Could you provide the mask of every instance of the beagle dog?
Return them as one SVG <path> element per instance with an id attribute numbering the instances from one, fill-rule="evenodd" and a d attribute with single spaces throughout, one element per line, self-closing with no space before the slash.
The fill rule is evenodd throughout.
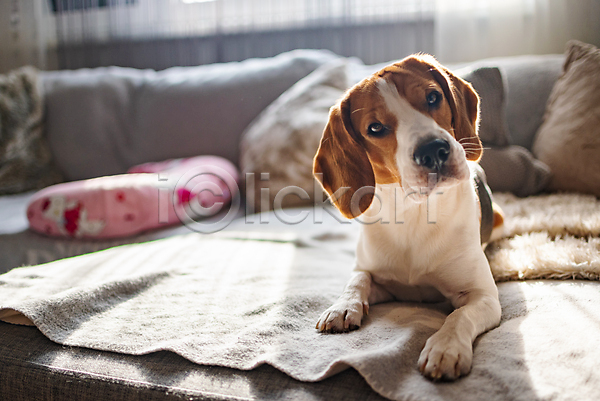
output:
<path id="1" fill-rule="evenodd" d="M 347 218 L 359 218 L 362 223 L 353 275 L 339 299 L 321 315 L 316 327 L 320 332 L 343 332 L 359 328 L 362 319 L 371 305 L 392 300 L 434 302 L 449 300 L 455 309 L 446 319 L 441 329 L 428 339 L 419 357 L 418 366 L 422 374 L 431 379 L 453 380 L 469 372 L 472 364 L 473 342 L 477 336 L 499 324 L 501 312 L 497 289 L 482 247 L 482 241 L 488 241 L 490 229 L 483 227 L 485 221 L 491 221 L 495 233 L 502 228 L 503 218 L 501 212 L 491 201 L 478 164 L 483 149 L 477 134 L 480 99 L 469 83 L 455 76 L 428 54 L 410 56 L 375 73 L 351 88 L 331 110 L 314 162 L 314 173 L 336 207 Z"/>

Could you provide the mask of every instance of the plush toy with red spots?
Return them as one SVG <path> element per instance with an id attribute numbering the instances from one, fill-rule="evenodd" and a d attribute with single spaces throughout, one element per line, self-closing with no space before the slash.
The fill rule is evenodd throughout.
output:
<path id="1" fill-rule="evenodd" d="M 31 230 L 48 235 L 82 238 L 109 238 L 129 236 L 148 230 L 181 223 L 183 219 L 194 219 L 213 215 L 229 203 L 238 190 L 239 174 L 235 166 L 226 159 L 213 156 L 200 156 L 192 158 L 171 160 L 157 163 L 149 163 L 133 167 L 125 174 L 59 184 L 48 187 L 36 193 L 28 205 L 27 213 Z"/>

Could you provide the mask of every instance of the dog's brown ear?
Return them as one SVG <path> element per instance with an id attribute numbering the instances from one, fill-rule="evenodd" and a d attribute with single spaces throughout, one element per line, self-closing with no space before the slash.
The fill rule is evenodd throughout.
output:
<path id="1" fill-rule="evenodd" d="M 354 130 L 350 120 L 349 99 L 347 97 L 330 109 L 329 120 L 323 134 L 318 151 L 314 159 L 313 172 L 338 209 L 346 218 L 355 218 L 365 212 L 372 202 L 374 194 L 375 179 L 373 170 L 365 149 L 361 143 L 359 137 Z"/>
<path id="2" fill-rule="evenodd" d="M 456 76 L 439 64 L 432 66 L 431 72 L 436 80 L 441 86 L 448 101 L 451 109 L 453 121 L 452 123 L 456 140 L 462 145 L 465 151 L 467 159 L 473 161 L 477 161 L 482 157 L 483 148 L 477 132 L 478 130 L 479 106 L 479 97 L 471 85 L 471 84 Z"/>

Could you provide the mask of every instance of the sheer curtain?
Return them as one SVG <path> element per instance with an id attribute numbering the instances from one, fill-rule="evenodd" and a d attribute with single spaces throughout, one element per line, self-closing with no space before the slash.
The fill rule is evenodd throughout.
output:
<path id="1" fill-rule="evenodd" d="M 239 60 L 250 57 L 266 57 L 297 48 L 327 49 L 344 56 L 357 56 L 368 64 L 399 58 L 409 53 L 419 51 L 433 52 L 433 21 L 435 0 L 211 0 L 103 0 L 110 6 L 98 7 L 100 0 L 51 0 L 59 3 L 55 15 L 59 60 L 62 68 L 113 64 L 145 68 L 165 68 L 171 65 L 188 65 Z"/>
<path id="2" fill-rule="evenodd" d="M 201 35 L 247 33 L 269 30 L 302 28 L 310 26 L 383 23 L 418 18 L 425 12 L 432 14 L 435 0 L 102 0 L 48 0 L 58 4 L 55 8 L 59 40 L 66 42 L 77 42 L 83 39 L 94 40 L 195 36 Z M 111 6 L 97 7 L 92 6 L 104 2 Z M 73 6 L 79 3 L 89 4 L 86 8 Z"/>
<path id="3" fill-rule="evenodd" d="M 600 0 L 284 0 L 0 0 L 0 73 L 29 63 L 44 69 L 91 67 L 103 65 L 118 65 L 160 69 L 175 65 L 187 65 L 238 60 L 250 57 L 265 57 L 296 48 L 325 48 L 345 56 L 357 56 L 367 63 L 385 62 L 419 51 L 434 53 L 440 61 L 449 63 L 470 61 L 488 57 L 527 54 L 561 53 L 567 40 L 577 39 L 600 46 Z"/>
<path id="4" fill-rule="evenodd" d="M 436 0 L 435 11 L 435 54 L 443 62 L 463 62 L 489 57 L 529 54 L 562 53 L 566 42 L 572 38 L 600 45 L 600 1 L 594 0 Z"/>
<path id="5" fill-rule="evenodd" d="M 57 64 L 55 56 L 57 43 L 55 27 L 53 17 L 50 16 L 47 0 L 0 0 L 0 73 L 4 73 L 12 69 L 25 65 L 32 65 L 42 68 L 56 68 Z"/>

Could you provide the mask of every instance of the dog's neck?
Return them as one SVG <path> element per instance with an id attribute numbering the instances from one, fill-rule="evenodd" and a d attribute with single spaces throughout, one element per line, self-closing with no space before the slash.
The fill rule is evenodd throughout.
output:
<path id="1" fill-rule="evenodd" d="M 476 201 L 472 185 L 468 179 L 452 186 L 435 189 L 428 195 L 420 194 L 412 190 L 408 190 L 397 184 L 377 184 L 375 188 L 375 196 L 371 205 L 359 219 L 364 224 L 379 224 L 392 225 L 399 224 L 407 227 L 414 224 L 425 225 L 437 224 L 446 217 L 451 217 L 468 210 L 471 206 L 475 211 Z"/>

